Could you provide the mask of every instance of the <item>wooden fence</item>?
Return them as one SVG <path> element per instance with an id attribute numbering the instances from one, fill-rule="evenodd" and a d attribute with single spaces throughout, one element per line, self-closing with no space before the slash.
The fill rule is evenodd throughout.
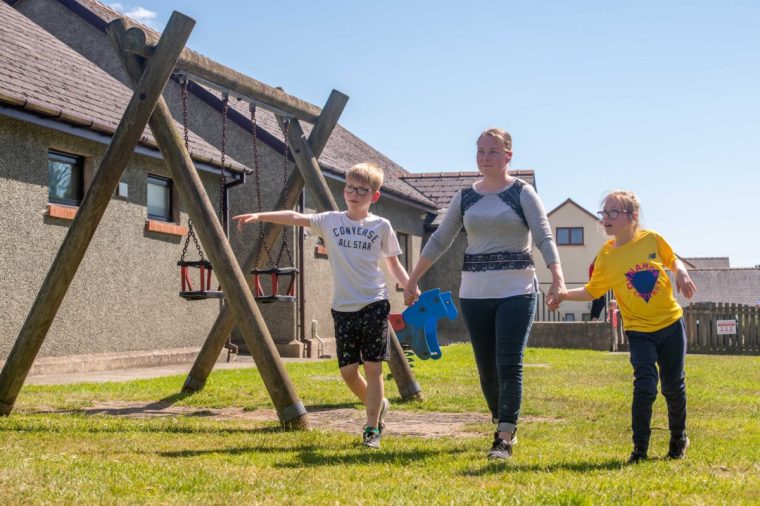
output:
<path id="1" fill-rule="evenodd" d="M 693 352 L 702 352 L 736 354 L 746 353 L 755 354 L 760 353 L 760 307 L 740 304 L 716 303 L 691 303 L 684 311 L 689 350 Z"/>
<path id="2" fill-rule="evenodd" d="M 760 354 L 760 306 L 754 306 L 730 303 L 701 302 L 692 304 L 684 308 L 684 315 L 689 353 L 736 354 Z M 622 318 L 618 318 L 617 326 L 612 328 L 612 351 L 628 351 L 627 339 L 622 328 Z"/>

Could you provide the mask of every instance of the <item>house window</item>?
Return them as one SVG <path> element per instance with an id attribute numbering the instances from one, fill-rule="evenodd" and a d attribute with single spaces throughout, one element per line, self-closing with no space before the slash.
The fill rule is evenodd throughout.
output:
<path id="1" fill-rule="evenodd" d="M 152 175 L 148 175 L 147 180 L 147 210 L 149 219 L 169 222 L 173 221 L 172 196 L 172 180 Z"/>
<path id="2" fill-rule="evenodd" d="M 78 206 L 82 200 L 84 192 L 84 158 L 51 150 L 48 153 L 48 172 L 49 202 L 54 203 L 74 206 Z"/>
<path id="3" fill-rule="evenodd" d="M 584 238 L 583 227 L 557 227 L 556 231 L 557 233 L 557 245 L 584 245 Z"/>
<path id="4" fill-rule="evenodd" d="M 409 234 L 402 232 L 396 232 L 397 239 L 401 248 L 402 252 L 399 256 L 399 260 L 401 264 L 408 273 L 411 268 L 410 261 L 411 257 L 410 253 L 410 249 L 411 239 Z M 398 282 L 396 285 L 397 290 L 403 290 L 403 288 Z"/>
<path id="5" fill-rule="evenodd" d="M 575 321 L 575 314 L 573 313 L 565 313 L 564 316 L 564 321 L 568 322 L 572 322 Z"/>
<path id="6" fill-rule="evenodd" d="M 396 232 L 397 239 L 401 248 L 402 252 L 399 258 L 401 265 L 408 271 L 410 268 L 409 261 L 410 257 L 409 252 L 410 237 L 409 234 L 401 232 Z"/>

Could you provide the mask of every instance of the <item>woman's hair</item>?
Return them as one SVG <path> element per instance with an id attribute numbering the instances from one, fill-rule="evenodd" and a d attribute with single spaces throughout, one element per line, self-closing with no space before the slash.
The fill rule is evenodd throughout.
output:
<path id="1" fill-rule="evenodd" d="M 639 229 L 640 202 L 637 196 L 633 192 L 625 190 L 613 190 L 608 193 L 602 201 L 602 205 L 610 199 L 613 198 L 621 204 L 623 208 L 621 211 L 626 211 L 635 222 L 635 229 Z M 637 213 L 635 218 L 632 213 Z"/>
<path id="2" fill-rule="evenodd" d="M 349 169 L 346 175 L 346 179 L 352 178 L 370 187 L 374 191 L 379 190 L 384 181 L 384 174 L 382 169 L 378 166 L 370 162 L 364 162 L 353 166 Z"/>
<path id="3" fill-rule="evenodd" d="M 510 134 L 505 130 L 500 128 L 488 128 L 481 133 L 478 137 L 478 140 L 483 137 L 486 136 L 492 137 L 500 141 L 506 151 L 512 151 L 512 138 Z"/>

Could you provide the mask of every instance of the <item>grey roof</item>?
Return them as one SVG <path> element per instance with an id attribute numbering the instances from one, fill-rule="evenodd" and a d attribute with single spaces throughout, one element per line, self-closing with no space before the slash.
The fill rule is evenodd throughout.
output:
<path id="1" fill-rule="evenodd" d="M 439 209 L 445 209 L 457 191 L 463 188 L 471 185 L 481 177 L 480 173 L 475 171 L 468 172 L 448 172 L 426 173 L 413 173 L 405 175 L 402 178 L 405 182 L 412 186 L 432 200 L 437 205 Z M 533 170 L 511 170 L 508 174 L 519 178 L 536 187 L 535 180 L 535 175 Z"/>
<path id="2" fill-rule="evenodd" d="M 690 300 L 685 299 L 680 293 L 675 294 L 679 304 L 685 307 L 691 302 L 710 302 L 735 303 L 753 305 L 760 304 L 760 268 L 728 268 L 726 269 L 698 269 L 690 270 L 689 274 L 698 289 L 695 296 Z"/>
<path id="3" fill-rule="evenodd" d="M 109 135 L 113 134 L 132 95 L 132 91 L 75 51 L 4 2 L 0 2 L 0 104 L 18 109 L 78 127 Z M 189 132 L 189 144 L 192 157 L 198 161 L 220 166 L 221 152 L 192 132 Z M 158 146 L 147 126 L 139 143 L 154 148 Z M 227 156 L 225 166 L 237 171 L 247 170 L 245 166 Z"/>
<path id="4" fill-rule="evenodd" d="M 681 259 L 686 261 L 691 265 L 693 269 L 730 269 L 730 262 L 729 257 L 686 257 Z"/>
<path id="5" fill-rule="evenodd" d="M 355 164 L 368 161 L 376 164 L 384 169 L 385 177 L 383 192 L 395 194 L 430 210 L 435 209 L 435 204 L 423 194 L 403 182 L 400 178 L 408 174 L 406 170 L 338 124 L 333 132 L 319 160 L 322 169 L 342 179 L 349 168 Z M 108 22 L 123 15 L 96 0 L 57 0 L 63 5 L 67 7 L 103 32 Z M 261 108 L 256 114 L 260 129 L 266 131 L 267 140 L 276 144 L 271 147 L 282 150 L 284 137 L 273 114 Z M 230 118 L 242 127 L 250 115 L 247 103 L 235 100 L 230 100 Z M 199 86 L 191 88 L 191 92 L 202 90 L 216 98 L 216 103 L 211 105 L 221 112 L 221 93 L 206 87 Z M 305 122 L 300 122 L 307 136 L 313 126 Z M 157 31 L 133 21 L 137 25 L 146 31 L 158 35 Z"/>
<path id="6" fill-rule="evenodd" d="M 434 202 L 438 209 L 437 215 L 431 217 L 426 224 L 429 227 L 437 227 L 443 219 L 447 208 L 451 200 L 457 191 L 471 185 L 481 177 L 480 172 L 448 172 L 426 173 L 414 173 L 403 176 L 404 181 Z M 527 182 L 535 188 L 535 175 L 533 170 L 512 170 L 508 173 Z"/>

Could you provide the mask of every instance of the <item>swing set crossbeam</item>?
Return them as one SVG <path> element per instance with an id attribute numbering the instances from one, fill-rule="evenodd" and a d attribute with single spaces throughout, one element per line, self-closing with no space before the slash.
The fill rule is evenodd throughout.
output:
<path id="1" fill-rule="evenodd" d="M 174 68 L 175 73 L 188 73 L 199 82 L 214 88 L 257 104 L 288 117 L 292 117 L 315 124 L 321 113 L 321 109 L 314 105 L 216 62 L 185 48 L 181 53 Z M 144 31 L 138 27 L 132 25 L 125 34 L 124 50 L 149 59 L 155 52 L 157 40 L 155 35 Z"/>

